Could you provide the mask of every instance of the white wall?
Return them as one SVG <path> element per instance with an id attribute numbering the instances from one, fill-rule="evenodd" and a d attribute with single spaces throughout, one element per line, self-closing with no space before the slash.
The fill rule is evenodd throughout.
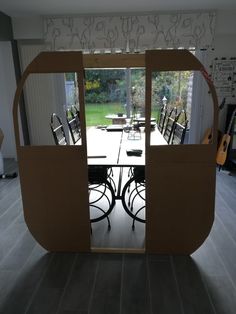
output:
<path id="1" fill-rule="evenodd" d="M 65 118 L 65 113 L 64 106 L 66 103 L 64 77 L 62 74 L 31 74 L 26 81 L 24 90 L 26 114 L 27 114 L 28 126 L 31 145 L 53 145 L 54 142 L 50 127 L 50 118 L 52 113 L 57 113 L 62 119 Z M 22 69 L 24 70 L 29 63 L 43 50 L 43 45 L 21 45 L 20 50 Z"/>
<path id="2" fill-rule="evenodd" d="M 16 158 L 16 154 L 14 132 L 13 126 L 12 109 L 13 101 L 16 88 L 15 75 L 12 55 L 11 44 L 10 42 L 0 42 L 0 103 L 0 126 L 4 133 L 4 139 L 2 147 L 2 151 L 3 157 L 8 158 Z"/>
<path id="3" fill-rule="evenodd" d="M 214 51 L 209 51 L 208 56 L 208 67 L 214 58 L 231 57 L 236 57 L 236 10 L 232 10 L 230 11 L 218 11 L 217 14 L 215 34 L 215 47 Z M 43 18 L 13 18 L 13 30 L 15 39 L 43 39 Z M 203 116 L 202 127 L 203 129 L 211 125 L 211 110 L 206 109 Z M 220 112 L 219 123 L 219 127 L 223 132 L 224 128 L 227 106 Z M 232 99 L 228 98 L 226 103 L 236 103 L 236 99 Z M 208 104 L 210 97 L 206 96 L 205 99 L 206 104 L 203 105 L 210 107 L 210 105 Z M 221 102 L 222 98 L 219 98 L 219 103 Z M 206 69 L 210 72 L 209 68 Z"/>
<path id="4" fill-rule="evenodd" d="M 221 57 L 227 58 L 236 57 L 236 10 L 231 11 L 219 11 L 217 15 L 216 31 L 215 36 L 215 49 L 210 54 L 210 62 L 216 58 L 223 58 Z M 224 131 L 227 108 L 226 105 L 220 113 L 219 120 L 219 129 Z M 228 97 L 225 104 L 236 103 L 236 99 L 234 98 Z M 222 98 L 219 98 L 219 102 L 221 102 Z"/>
<path id="5" fill-rule="evenodd" d="M 19 39 L 43 39 L 43 20 L 41 17 L 25 18 L 21 18 L 17 17 L 19 18 L 12 18 L 12 23 L 13 29 L 14 39 L 18 40 Z"/>

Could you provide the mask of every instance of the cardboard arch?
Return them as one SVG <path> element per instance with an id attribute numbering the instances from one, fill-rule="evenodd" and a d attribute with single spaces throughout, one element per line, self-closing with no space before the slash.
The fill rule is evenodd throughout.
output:
<path id="1" fill-rule="evenodd" d="M 16 90 L 13 107 L 13 114 L 17 153 L 20 177 L 23 206 L 25 221 L 30 231 L 36 240 L 46 249 L 50 251 L 90 251 L 90 225 L 88 195 L 88 182 L 86 141 L 85 126 L 83 79 L 83 60 L 81 52 L 42 52 L 30 63 L 24 72 Z M 82 145 L 74 146 L 21 146 L 20 143 L 18 117 L 18 105 L 25 81 L 30 74 L 35 73 L 64 73 L 66 72 L 78 72 L 78 77 L 79 97 L 80 109 L 81 113 Z"/>
<path id="2" fill-rule="evenodd" d="M 213 120 L 213 137 L 212 144 L 206 145 L 177 145 L 155 146 L 150 145 L 150 125 L 146 124 L 146 251 L 156 253 L 181 254 L 191 254 L 205 241 L 211 229 L 214 219 L 215 185 L 217 134 L 218 110 L 218 102 L 215 89 L 206 71 L 203 66 L 197 58 L 187 50 L 158 50 L 154 51 L 147 51 L 145 59 L 146 67 L 146 120 L 149 121 L 151 114 L 151 105 L 152 71 L 180 71 L 193 70 L 201 72 L 207 83 L 212 96 L 214 113 Z"/>
<path id="3" fill-rule="evenodd" d="M 24 72 L 16 90 L 13 108 L 14 125 L 23 203 L 25 219 L 29 229 L 37 241 L 45 248 L 50 251 L 90 251 L 90 233 L 87 162 L 85 118 L 83 91 L 83 57 L 81 52 L 43 52 L 36 57 Z M 213 139 L 212 144 L 206 145 L 178 145 L 150 146 L 150 124 L 145 125 L 146 133 L 146 252 L 174 254 L 191 254 L 202 244 L 210 232 L 214 217 L 215 179 L 215 164 L 217 137 L 218 104 L 214 87 L 203 66 L 191 53 L 185 50 L 158 50 L 146 52 L 145 63 L 142 55 L 136 62 L 146 66 L 146 121 L 150 121 L 151 113 L 151 77 L 152 71 L 172 71 L 191 70 L 202 71 L 212 95 L 214 108 Z M 24 84 L 28 76 L 32 73 L 59 73 L 63 72 L 78 72 L 79 99 L 80 103 L 82 146 L 20 146 L 18 118 L 18 105 Z M 109 57 L 109 63 L 112 67 L 113 60 L 118 64 L 115 56 Z M 130 64 L 125 57 L 125 64 Z"/>

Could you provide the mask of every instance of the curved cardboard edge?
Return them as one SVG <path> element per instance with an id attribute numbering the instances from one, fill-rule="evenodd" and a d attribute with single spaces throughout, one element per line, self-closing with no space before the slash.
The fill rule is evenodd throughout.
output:
<path id="1" fill-rule="evenodd" d="M 157 50 L 146 52 L 146 121 L 150 121 L 151 115 L 152 89 L 152 71 L 180 71 L 193 70 L 201 72 L 208 85 L 213 101 L 213 108 L 214 112 L 213 121 L 213 140 L 212 144 L 206 145 L 174 145 L 154 147 L 150 146 L 150 124 L 146 124 L 146 216 L 146 250 L 151 253 L 186 254 L 191 254 L 202 244 L 210 232 L 214 219 L 215 174 L 215 161 L 217 142 L 218 102 L 214 86 L 207 72 L 199 60 L 187 50 Z"/>
<path id="2" fill-rule="evenodd" d="M 86 141 L 86 132 L 84 108 L 84 93 L 83 78 L 84 74 L 82 54 L 78 52 L 43 52 L 38 55 L 26 68 L 19 83 L 15 94 L 13 106 L 13 115 L 15 136 L 22 194 L 23 207 L 26 224 L 34 237 L 45 249 L 52 251 L 90 251 L 90 233 L 91 231 L 89 213 L 88 188 L 87 154 Z M 20 146 L 18 109 L 20 97 L 26 80 L 31 73 L 53 73 L 76 72 L 78 73 L 79 100 L 80 106 L 82 145 L 76 146 Z"/>

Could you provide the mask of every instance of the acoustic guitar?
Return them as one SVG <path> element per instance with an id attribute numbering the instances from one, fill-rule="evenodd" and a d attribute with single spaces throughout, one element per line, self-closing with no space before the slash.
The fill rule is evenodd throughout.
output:
<path id="1" fill-rule="evenodd" d="M 231 129 L 232 125 L 236 112 L 236 107 L 233 112 L 228 126 L 227 131 L 223 136 L 221 139 L 219 147 L 217 151 L 216 162 L 217 164 L 221 166 L 224 165 L 224 164 L 226 160 L 228 147 L 230 142 L 231 137 L 230 134 Z"/>
<path id="2" fill-rule="evenodd" d="M 206 132 L 202 141 L 202 144 L 211 144 L 213 136 L 212 132 L 212 128 L 208 128 L 206 131 Z M 226 98 L 223 98 L 223 99 L 219 107 L 220 111 L 221 110 L 224 108 L 225 104 Z"/>

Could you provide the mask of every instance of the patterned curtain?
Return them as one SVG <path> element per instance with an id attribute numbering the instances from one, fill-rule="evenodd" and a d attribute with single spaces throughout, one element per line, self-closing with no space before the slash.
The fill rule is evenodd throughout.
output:
<path id="1" fill-rule="evenodd" d="M 49 49 L 54 50 L 81 50 L 91 52 L 102 52 L 106 51 L 115 52 L 119 51 L 124 52 L 141 52 L 148 49 L 169 48 L 195 48 L 204 49 L 213 48 L 216 12 L 178 13 L 171 14 L 160 14 L 121 16 L 93 16 L 61 17 L 49 17 L 44 19 L 44 26 L 45 42 Z"/>

